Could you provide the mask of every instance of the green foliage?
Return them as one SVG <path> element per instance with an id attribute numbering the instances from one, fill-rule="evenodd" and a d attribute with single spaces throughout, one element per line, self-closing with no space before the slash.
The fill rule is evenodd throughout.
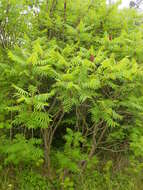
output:
<path id="1" fill-rule="evenodd" d="M 9 140 L 4 137 L 0 140 L 2 140 L 0 146 L 0 150 L 4 157 L 4 164 L 8 164 L 11 163 L 15 165 L 22 164 L 30 164 L 28 163 L 35 165 L 33 164 L 38 164 L 39 162 L 43 162 L 43 152 L 40 148 L 35 146 L 41 144 L 41 140 L 39 139 L 31 139 L 27 140 L 21 135 L 19 135 L 17 134 L 11 143 Z"/>
<path id="2" fill-rule="evenodd" d="M 39 174 L 38 174 L 33 171 L 29 172 L 30 171 L 24 171 L 20 177 L 19 180 L 18 188 L 21 190 L 50 190 L 48 183 L 46 179 L 47 178 L 45 178 Z"/>
<path id="3" fill-rule="evenodd" d="M 119 9 L 119 3 L 108 6 L 105 0 L 76 0 L 66 1 L 46 0 L 38 1 L 24 0 L 20 1 L 16 0 L 2 1 L 0 3 L 0 123 L 0 143 L 1 165 L 0 188 L 4 189 L 37 190 L 57 189 L 70 190 L 79 189 L 118 190 L 136 190 L 142 179 L 141 175 L 143 154 L 143 132 L 142 128 L 143 122 L 142 118 L 143 108 L 143 92 L 142 88 L 143 78 L 143 53 L 142 14 L 137 12 L 133 9 Z M 22 172 L 19 177 L 17 172 Z"/>
<path id="4" fill-rule="evenodd" d="M 83 143 L 84 141 L 83 137 L 82 137 L 81 133 L 77 132 L 75 133 L 74 134 L 72 130 L 68 128 L 67 131 L 67 135 L 65 135 L 65 138 L 66 142 L 64 148 L 64 152 L 57 151 L 56 155 L 59 165 L 59 172 L 62 172 L 60 171 L 65 169 L 69 170 L 71 172 L 75 173 L 79 172 L 79 161 L 84 158 L 84 156 L 80 150 L 80 143 Z"/>

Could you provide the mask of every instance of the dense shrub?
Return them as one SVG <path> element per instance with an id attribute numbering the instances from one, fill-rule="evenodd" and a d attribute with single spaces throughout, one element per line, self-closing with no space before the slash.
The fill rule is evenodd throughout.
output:
<path id="1" fill-rule="evenodd" d="M 91 1 L 72 0 L 68 1 L 64 0 L 22 1 L 13 0 L 7 2 L 3 0 L 0 5 L 0 13 L 1 17 L 0 28 L 1 43 L 0 66 L 0 130 L 1 178 L 0 183 L 1 189 L 38 190 L 56 189 L 69 190 L 79 189 L 100 190 L 135 190 L 140 188 L 142 182 L 143 138 L 142 120 L 143 106 L 143 92 L 142 88 L 143 78 L 143 69 L 142 65 L 143 59 L 143 50 L 142 15 L 133 9 L 120 10 L 118 7 L 119 3 L 108 6 L 105 0 Z"/>

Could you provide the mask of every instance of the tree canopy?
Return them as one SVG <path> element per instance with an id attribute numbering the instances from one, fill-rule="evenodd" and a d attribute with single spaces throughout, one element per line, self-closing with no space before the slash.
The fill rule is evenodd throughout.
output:
<path id="1" fill-rule="evenodd" d="M 143 92 L 142 88 L 143 80 L 143 31 L 142 14 L 133 9 L 118 9 L 119 3 L 108 5 L 105 0 L 38 0 L 7 0 L 0 0 L 0 7 L 0 156 L 0 186 L 2 190 L 88 190 L 140 190 L 142 180 L 143 140 Z"/>

